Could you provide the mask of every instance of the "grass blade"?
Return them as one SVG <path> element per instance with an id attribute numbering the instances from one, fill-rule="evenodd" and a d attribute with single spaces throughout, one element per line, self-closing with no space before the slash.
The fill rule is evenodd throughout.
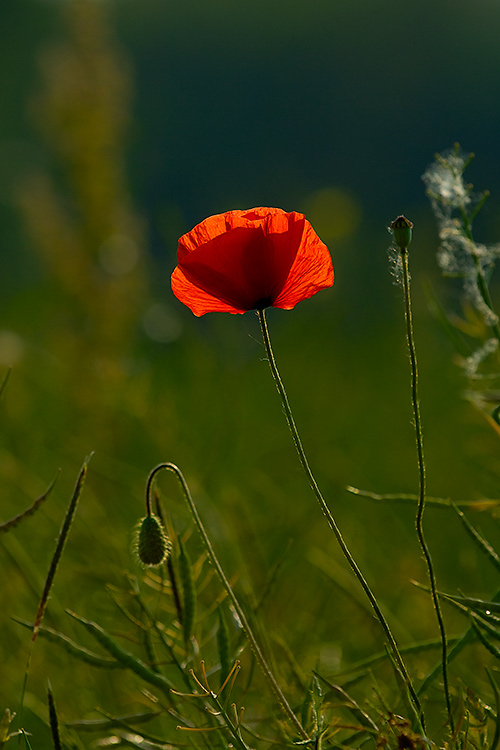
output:
<path id="1" fill-rule="evenodd" d="M 375 723 L 371 718 L 349 694 L 339 685 L 333 683 L 314 671 L 314 675 L 329 689 L 334 697 L 341 700 L 344 707 L 352 714 L 355 719 L 359 722 L 360 726 L 365 727 L 374 732 L 378 733 L 379 729 Z M 324 698 L 329 699 L 328 693 Z"/>
<path id="2" fill-rule="evenodd" d="M 220 683 L 222 686 L 230 672 L 230 658 L 229 654 L 230 648 L 229 637 L 229 633 L 222 606 L 220 604 L 218 608 L 219 620 L 219 624 L 217 632 L 217 644 L 221 670 L 220 675 Z"/>
<path id="3" fill-rule="evenodd" d="M 31 661 L 33 646 L 42 623 L 47 603 L 54 579 L 57 568 L 61 558 L 76 510 L 78 502 L 85 479 L 87 471 L 87 466 L 90 456 L 85 461 L 79 474 L 72 497 L 69 504 L 59 535 L 55 551 L 50 566 L 33 627 L 33 631 L 28 655 L 26 668 L 23 683 L 20 702 L 20 721 L 23 713 L 24 698 Z M 25 741 L 27 742 L 26 734 Z"/>
<path id="4" fill-rule="evenodd" d="M 465 501 L 458 503 L 454 503 L 448 498 L 426 496 L 426 505 L 442 508 L 449 508 L 454 506 L 477 512 L 489 512 L 500 506 L 500 500 L 485 499 L 474 501 Z M 419 497 L 413 493 L 387 493 L 383 494 L 361 489 L 348 485 L 345 488 L 349 493 L 379 502 L 398 503 L 410 505 L 417 505 Z"/>
<path id="5" fill-rule="evenodd" d="M 73 494 L 71 499 L 61 528 L 56 547 L 49 569 L 43 593 L 40 602 L 33 628 L 32 641 L 35 641 L 39 629 L 43 619 L 48 599 L 53 583 L 54 579 L 69 533 L 76 510 L 78 502 L 87 472 L 87 464 L 89 459 L 86 459 L 79 474 Z"/>
<path id="6" fill-rule="evenodd" d="M 497 750 L 500 740 L 500 692 L 497 685 L 490 670 L 487 667 L 486 672 L 494 693 L 495 699 L 495 711 L 496 715 L 495 726 L 495 731 L 493 739 L 490 746 L 489 750 Z"/>
<path id="7" fill-rule="evenodd" d="M 471 625 L 473 629 L 479 640 L 489 653 L 496 658 L 500 660 L 500 651 L 486 636 L 475 620 L 471 620 Z"/>
<path id="8" fill-rule="evenodd" d="M 191 562 L 187 552 L 181 540 L 179 538 L 179 546 L 180 550 L 179 557 L 179 568 L 182 585 L 183 599 L 183 617 L 182 622 L 184 641 L 187 646 L 193 634 L 196 611 L 196 595 L 194 582 Z"/>
<path id="9" fill-rule="evenodd" d="M 62 746 L 59 733 L 59 725 L 57 713 L 52 691 L 49 683 L 47 690 L 47 694 L 49 711 L 49 719 L 53 742 L 54 746 L 54 750 L 62 750 Z"/>
<path id="10" fill-rule="evenodd" d="M 67 653 L 76 658 L 95 667 L 109 669 L 124 669 L 125 666 L 113 659 L 102 657 L 77 643 L 64 634 L 45 626 L 41 626 L 37 636 L 51 642 L 60 645 Z M 14 617 L 12 618 L 15 622 L 31 630 L 33 629 L 33 624 Z"/>
<path id="11" fill-rule="evenodd" d="M 498 571 L 500 571 L 500 557 L 491 546 L 470 523 L 462 511 L 452 502 L 451 505 L 459 517 L 465 529 L 478 546 L 487 556 Z"/>
<path id="12" fill-rule="evenodd" d="M 450 664 L 454 659 L 464 648 L 476 638 L 475 630 L 470 626 L 459 639 L 458 637 L 455 643 L 450 641 L 451 648 L 448 654 L 448 660 Z M 418 691 L 420 695 L 427 689 L 428 685 L 434 681 L 440 670 L 440 662 L 426 675 L 419 687 Z M 448 596 L 447 601 L 457 607 L 465 613 L 473 611 L 468 609 L 458 602 Z M 492 598 L 492 602 L 497 602 L 500 598 L 500 589 Z"/>
<path id="13" fill-rule="evenodd" d="M 79 720 L 64 723 L 66 727 L 80 731 L 89 732 L 101 731 L 111 729 L 116 726 L 122 727 L 125 723 L 128 726 L 150 721 L 155 718 L 161 715 L 161 711 L 155 712 L 147 712 L 139 714 L 135 714 L 113 717 L 109 717 L 106 715 L 101 719 L 93 719 Z"/>
<path id="14" fill-rule="evenodd" d="M 58 473 L 43 495 L 37 498 L 28 508 L 8 521 L 4 522 L 0 524 L 0 532 L 7 532 L 18 524 L 27 517 L 33 514 L 42 504 L 45 501 L 55 485 L 55 484 L 59 475 L 59 471 Z"/>
<path id="15" fill-rule="evenodd" d="M 9 368 L 0 386 L 0 398 L 1 398 L 5 390 L 13 368 Z"/>
<path id="16" fill-rule="evenodd" d="M 71 616 L 83 625 L 94 638 L 106 651 L 118 661 L 128 668 L 147 682 L 160 689 L 169 700 L 172 701 L 171 690 L 174 686 L 166 677 L 154 671 L 142 661 L 136 657 L 130 652 L 120 646 L 102 627 L 95 623 L 68 611 Z"/>

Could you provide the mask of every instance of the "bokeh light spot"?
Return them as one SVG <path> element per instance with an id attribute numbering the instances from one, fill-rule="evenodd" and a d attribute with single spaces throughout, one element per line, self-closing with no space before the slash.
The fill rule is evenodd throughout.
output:
<path id="1" fill-rule="evenodd" d="M 22 339 L 19 335 L 12 331 L 4 330 L 0 332 L 0 365 L 10 367 L 18 363 L 23 357 L 25 351 L 25 347 Z"/>
<path id="2" fill-rule="evenodd" d="M 180 335 L 182 331 L 182 325 L 179 318 L 167 305 L 160 303 L 153 303 L 146 311 L 142 320 L 144 331 L 149 338 L 160 343 L 168 343 L 177 339 Z"/>
<path id="3" fill-rule="evenodd" d="M 99 261 L 103 269 L 109 274 L 115 276 L 122 276 L 132 271 L 139 259 L 139 253 L 137 245 L 129 236 L 121 234 L 114 234 L 102 245 L 99 251 Z"/>
<path id="4" fill-rule="evenodd" d="M 361 208 L 358 199 L 347 191 L 336 187 L 327 187 L 313 193 L 305 200 L 304 212 L 317 233 L 324 241 L 344 239 L 355 232 L 360 222 L 361 216 Z"/>

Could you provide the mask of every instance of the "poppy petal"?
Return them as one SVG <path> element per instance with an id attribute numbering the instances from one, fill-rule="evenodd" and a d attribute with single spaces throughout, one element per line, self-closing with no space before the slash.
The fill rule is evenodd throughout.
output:
<path id="1" fill-rule="evenodd" d="M 243 314 L 247 309 L 238 309 L 205 291 L 189 280 L 179 266 L 174 271 L 171 278 L 171 283 L 172 289 L 176 297 L 192 311 L 195 316 L 199 317 L 209 312 L 221 312 L 238 313 Z"/>
<path id="2" fill-rule="evenodd" d="M 317 236 L 309 222 L 305 219 L 304 230 L 301 244 L 282 290 L 275 300 L 272 306 L 284 309 L 291 309 L 299 302 L 312 296 L 322 290 L 332 286 L 334 282 L 334 272 L 330 253 L 327 247 Z"/>
<path id="3" fill-rule="evenodd" d="M 282 209 L 261 207 L 244 211 L 236 210 L 209 217 L 180 238 L 178 249 L 178 265 L 172 276 L 172 288 L 175 295 L 197 315 L 215 311 L 239 313 L 272 305 L 289 309 L 298 302 L 333 283 L 333 271 L 328 249 L 323 245 L 301 213 L 285 213 Z"/>

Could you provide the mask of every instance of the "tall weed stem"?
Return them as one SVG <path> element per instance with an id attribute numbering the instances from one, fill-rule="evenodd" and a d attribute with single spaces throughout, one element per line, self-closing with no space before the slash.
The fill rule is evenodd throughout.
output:
<path id="1" fill-rule="evenodd" d="M 272 691 L 289 719 L 302 739 L 308 742 L 309 736 L 293 712 L 265 658 L 246 616 L 226 576 L 216 555 L 193 500 L 189 487 L 181 470 L 174 463 L 166 462 L 159 465 L 152 470 L 148 478 L 146 491 L 147 501 L 150 507 L 150 498 L 153 482 L 158 472 L 164 469 L 171 471 L 176 475 L 179 481 L 192 518 L 201 537 L 211 563 L 216 571 L 221 582 L 242 625 L 256 659 Z"/>
<path id="2" fill-rule="evenodd" d="M 402 276 L 405 306 L 406 331 L 411 371 L 411 384 L 412 402 L 416 440 L 419 477 L 419 495 L 416 519 L 416 529 L 418 538 L 427 566 L 432 598 L 435 610 L 442 643 L 442 670 L 444 691 L 449 723 L 452 735 L 454 731 L 454 725 L 449 688 L 448 667 L 447 638 L 437 588 L 436 577 L 430 551 L 426 542 L 423 527 L 423 520 L 426 496 L 426 472 L 423 442 L 423 436 L 418 391 L 418 371 L 413 329 L 407 247 L 400 247 L 400 252 L 402 264 Z"/>
<path id="3" fill-rule="evenodd" d="M 311 469 L 298 432 L 285 388 L 279 372 L 273 351 L 264 310 L 257 310 L 267 357 L 274 380 L 281 399 L 285 415 L 300 462 L 321 509 L 327 520 L 329 526 L 335 536 L 343 554 L 367 597 L 382 628 L 388 643 L 396 665 L 407 687 L 414 708 L 424 731 L 425 727 L 424 718 L 420 702 L 394 636 L 386 619 L 380 608 L 375 596 L 352 555 L 330 510 L 322 494 Z"/>

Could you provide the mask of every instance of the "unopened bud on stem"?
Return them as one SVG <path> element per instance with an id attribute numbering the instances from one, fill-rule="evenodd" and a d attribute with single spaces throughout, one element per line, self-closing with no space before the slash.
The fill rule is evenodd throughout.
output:
<path id="1" fill-rule="evenodd" d="M 392 222 L 389 228 L 393 235 L 395 243 L 402 252 L 406 251 L 412 239 L 412 234 L 413 224 L 401 214 Z"/>
<path id="2" fill-rule="evenodd" d="M 137 555 L 142 565 L 154 567 L 161 565 L 169 556 L 171 547 L 170 542 L 158 517 L 153 514 L 146 516 L 139 524 L 136 533 L 135 546 Z"/>

